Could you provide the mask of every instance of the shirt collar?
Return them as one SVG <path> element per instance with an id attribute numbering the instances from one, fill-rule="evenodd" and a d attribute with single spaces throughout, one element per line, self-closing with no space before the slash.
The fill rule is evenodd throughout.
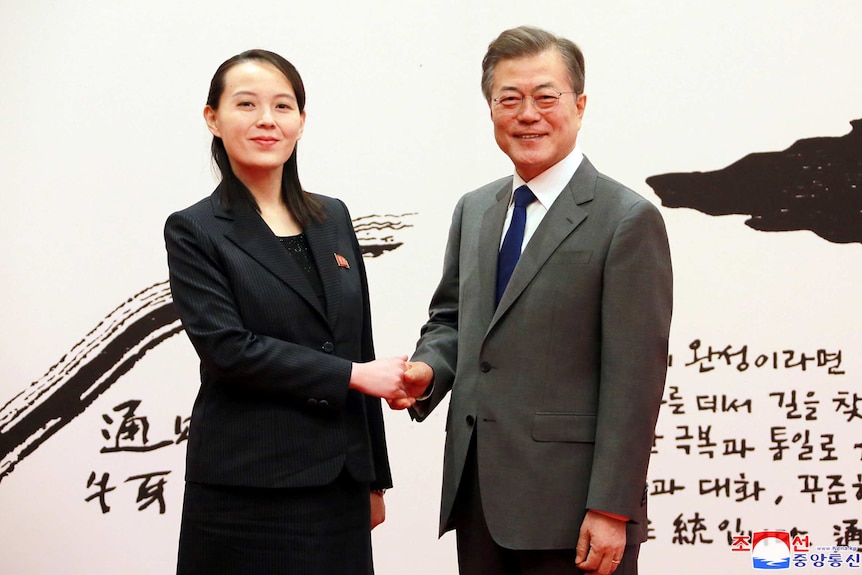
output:
<path id="1" fill-rule="evenodd" d="M 525 182 L 515 171 L 512 189 L 513 191 L 522 185 L 527 184 L 540 203 L 545 209 L 549 208 L 572 178 L 583 160 L 583 154 L 577 144 L 574 149 L 563 159 L 528 182 Z M 510 196 L 510 205 L 514 197 Z"/>

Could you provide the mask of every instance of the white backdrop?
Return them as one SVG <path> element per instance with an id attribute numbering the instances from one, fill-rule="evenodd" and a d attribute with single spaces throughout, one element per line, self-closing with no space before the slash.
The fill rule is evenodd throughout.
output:
<path id="1" fill-rule="evenodd" d="M 225 2 L 2 0 L 0 14 L 0 183 L 2 187 L 0 383 L 0 439 L 17 425 L 11 409 L 22 401 L 33 410 L 43 398 L 21 399 L 102 320 L 136 293 L 167 278 L 161 231 L 166 215 L 210 193 L 215 181 L 209 163 L 209 136 L 201 116 L 210 77 L 220 62 L 241 50 L 260 46 L 283 54 L 298 67 L 307 86 L 308 118 L 300 150 L 300 176 L 306 189 L 343 198 L 354 216 L 415 213 L 394 237 L 405 245 L 367 263 L 373 301 L 377 351 L 380 356 L 410 353 L 439 274 L 451 211 L 461 194 L 512 170 L 496 145 L 479 86 L 480 62 L 488 42 L 506 27 L 535 24 L 577 41 L 586 53 L 588 106 L 579 144 L 597 167 L 660 204 L 645 179 L 662 173 L 719 170 L 751 152 L 783 150 L 799 139 L 847 134 L 850 120 L 862 118 L 861 35 L 862 5 L 852 0 L 731 0 L 722 3 L 661 1 L 429 2 Z M 642 573 L 713 574 L 750 570 L 750 556 L 729 551 L 728 532 L 772 529 L 807 531 L 813 544 L 828 545 L 860 519 L 862 436 L 858 380 L 860 370 L 859 243 L 832 244 L 810 232 L 763 233 L 747 228 L 743 216 L 712 217 L 690 209 L 664 209 L 674 256 L 676 299 L 668 390 L 650 475 L 653 540 L 642 548 Z M 59 573 L 171 573 L 176 551 L 185 443 L 178 442 L 198 384 L 196 356 L 183 333 L 154 347 L 79 415 L 0 476 L 0 573 L 19 575 Z M 386 414 L 396 488 L 387 494 L 388 520 L 374 532 L 377 573 L 455 574 L 454 537 L 436 538 L 445 409 L 420 426 L 401 413 Z M 752 365 L 759 355 L 842 353 L 837 365 L 738 369 L 739 356 L 713 357 L 714 370 L 701 372 L 689 344 L 696 340 L 717 350 L 747 348 Z M 752 406 L 722 413 L 709 411 L 710 396 Z M 112 446 L 140 444 L 146 430 L 150 444 L 171 443 L 153 451 L 108 450 Z M 770 449 L 783 432 L 788 448 L 778 462 Z M 743 456 L 722 453 L 745 440 L 754 450 Z M 795 391 L 801 419 L 788 418 L 790 393 Z M 805 420 L 806 401 L 818 401 L 814 420 Z M 116 434 L 121 421 L 138 424 L 122 438 Z M 121 404 L 139 400 L 131 421 Z M 807 431 L 812 460 L 803 460 Z M 158 488 L 138 500 L 140 486 Z"/>

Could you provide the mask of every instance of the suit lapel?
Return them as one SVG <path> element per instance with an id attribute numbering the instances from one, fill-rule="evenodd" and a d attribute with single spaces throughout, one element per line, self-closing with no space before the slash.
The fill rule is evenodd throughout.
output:
<path id="1" fill-rule="evenodd" d="M 498 254 L 502 235 L 502 231 L 506 216 L 512 187 L 512 181 L 510 177 L 495 195 L 496 201 L 485 211 L 482 222 L 478 246 L 479 292 L 479 300 L 481 308 L 481 316 L 484 325 L 489 325 L 495 312 L 494 306 L 495 298 Z"/>
<path id="2" fill-rule="evenodd" d="M 494 314 L 489 330 L 517 299 L 533 279 L 548 259 L 560 245 L 586 218 L 588 213 L 581 205 L 592 200 L 595 190 L 597 172 L 585 156 L 577 171 L 550 208 L 522 253 L 505 292 Z"/>
<path id="3" fill-rule="evenodd" d="M 326 313 L 304 273 L 253 207 L 243 202 L 235 202 L 230 213 L 224 212 L 221 208 L 215 194 L 212 199 L 214 212 L 217 218 L 233 221 L 225 233 L 226 238 L 245 252 L 262 266 L 281 280 L 297 293 L 326 320 Z M 327 302 L 331 298 L 327 292 Z"/>
<path id="4" fill-rule="evenodd" d="M 334 220 L 333 214 L 328 214 L 328 218 L 321 222 L 311 223 L 306 227 L 305 233 L 324 289 L 326 304 L 326 316 L 333 327 L 336 322 L 342 298 L 340 272 L 335 256 L 337 249 L 337 236 L 338 230 Z M 354 266 L 359 265 L 354 262 Z"/>

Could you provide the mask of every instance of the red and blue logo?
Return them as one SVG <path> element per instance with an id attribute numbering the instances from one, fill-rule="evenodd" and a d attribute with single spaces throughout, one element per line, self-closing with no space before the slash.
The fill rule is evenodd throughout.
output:
<path id="1" fill-rule="evenodd" d="M 773 530 L 769 531 L 756 531 L 751 534 L 751 552 L 753 568 L 758 569 L 789 569 L 791 561 L 791 535 L 788 531 Z"/>
<path id="2" fill-rule="evenodd" d="M 836 568 L 845 567 L 859 569 L 862 565 L 862 552 L 859 547 L 850 545 L 811 546 L 808 534 L 793 535 L 785 530 L 762 530 L 753 532 L 749 535 L 741 534 L 732 536 L 731 551 L 750 553 L 753 568 L 759 570 L 775 570 L 797 568 Z"/>

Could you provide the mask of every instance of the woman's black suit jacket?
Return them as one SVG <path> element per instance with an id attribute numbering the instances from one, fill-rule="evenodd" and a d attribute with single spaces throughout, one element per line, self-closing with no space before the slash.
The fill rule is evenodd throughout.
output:
<path id="1" fill-rule="evenodd" d="M 341 201 L 318 195 L 328 217 L 322 222 L 309 224 L 304 230 L 325 292 L 325 308 L 298 265 L 252 206 L 237 201 L 228 213 L 219 203 L 217 190 L 209 197 L 169 217 L 164 228 L 173 299 L 184 327 L 201 360 L 201 386 L 192 411 L 187 457 L 186 481 L 214 484 L 259 487 L 298 487 L 328 484 L 345 468 L 355 480 L 369 483 L 372 489 L 391 487 L 391 482 L 380 400 L 348 389 L 352 363 L 374 359 L 368 290 L 363 260 L 348 211 Z"/>

